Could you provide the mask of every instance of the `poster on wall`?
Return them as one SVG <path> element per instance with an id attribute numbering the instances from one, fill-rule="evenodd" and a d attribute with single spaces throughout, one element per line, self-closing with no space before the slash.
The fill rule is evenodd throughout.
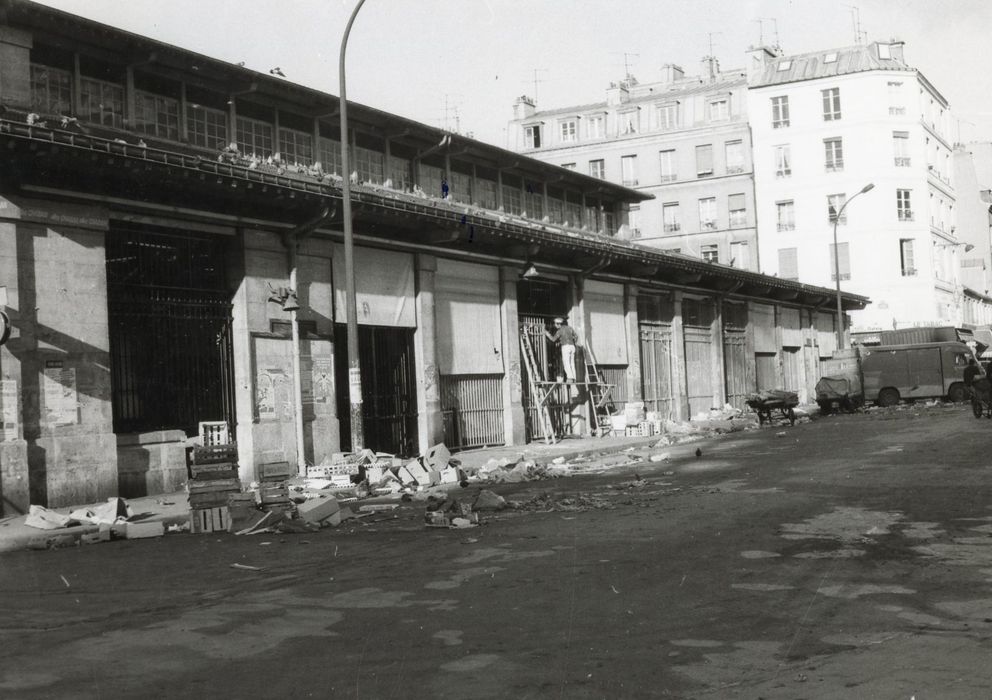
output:
<path id="1" fill-rule="evenodd" d="M 12 379 L 0 380 L 0 401 L 2 401 L 3 440 L 14 440 L 19 438 L 19 419 L 17 381 Z"/>
<path id="2" fill-rule="evenodd" d="M 69 425 L 78 423 L 78 395 L 76 385 L 76 368 L 65 367 L 63 361 L 46 361 L 43 376 L 44 417 L 43 422 L 52 425 Z"/>

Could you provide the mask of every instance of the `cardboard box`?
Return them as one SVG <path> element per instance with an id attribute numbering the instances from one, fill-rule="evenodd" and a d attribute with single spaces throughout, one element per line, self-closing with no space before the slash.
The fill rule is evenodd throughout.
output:
<path id="1" fill-rule="evenodd" d="M 300 518 L 307 522 L 314 523 L 319 523 L 329 518 L 340 511 L 340 506 L 336 498 L 332 496 L 321 498 L 308 500 L 297 506 L 297 511 Z"/>

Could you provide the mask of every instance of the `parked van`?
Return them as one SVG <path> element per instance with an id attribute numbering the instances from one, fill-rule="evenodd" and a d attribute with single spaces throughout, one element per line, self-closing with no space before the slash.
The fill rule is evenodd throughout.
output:
<path id="1" fill-rule="evenodd" d="M 881 406 L 892 406 L 905 399 L 945 398 L 959 403 L 967 397 L 962 375 L 970 359 L 974 357 L 972 350 L 965 343 L 952 341 L 861 348 L 861 370 L 865 401 L 874 401 Z"/>

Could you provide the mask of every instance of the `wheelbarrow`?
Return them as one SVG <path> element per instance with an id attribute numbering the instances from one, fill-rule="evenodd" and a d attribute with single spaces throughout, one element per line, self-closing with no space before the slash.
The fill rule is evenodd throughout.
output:
<path id="1" fill-rule="evenodd" d="M 796 418 L 794 407 L 799 404 L 797 392 L 778 390 L 763 390 L 748 397 L 746 404 L 759 416 L 759 425 L 772 422 L 772 415 L 774 411 L 779 411 L 782 417 L 789 420 L 790 425 L 794 425 Z"/>
<path id="2" fill-rule="evenodd" d="M 989 418 L 992 418 L 992 383 L 987 377 L 980 377 L 973 382 L 971 386 L 971 402 L 974 416 L 979 419 L 984 415 Z"/>

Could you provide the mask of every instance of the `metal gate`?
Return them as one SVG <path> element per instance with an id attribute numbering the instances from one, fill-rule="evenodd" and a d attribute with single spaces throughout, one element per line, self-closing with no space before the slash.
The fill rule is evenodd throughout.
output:
<path id="1" fill-rule="evenodd" d="M 745 409 L 747 396 L 755 390 L 753 378 L 749 377 L 746 341 L 747 315 L 747 305 L 725 302 L 722 309 L 724 370 L 726 401 L 736 408 Z"/>
<path id="2" fill-rule="evenodd" d="M 414 378 L 413 329 L 375 326 L 358 326 L 362 384 L 364 446 L 371 449 L 406 456 L 415 455 L 417 450 L 417 425 L 418 417 Z M 351 445 L 350 408 L 348 390 L 337 391 L 338 412 L 342 445 Z M 337 387 L 349 387 L 347 361 L 335 362 Z M 347 333 L 345 324 L 335 324 L 335 343 L 337 348 L 346 348 Z"/>
<path id="3" fill-rule="evenodd" d="M 690 417 L 702 412 L 707 412 L 712 408 L 713 394 L 712 323 L 714 319 L 713 303 L 708 300 L 683 299 L 683 315 L 686 373 L 686 391 Z"/>
<path id="4" fill-rule="evenodd" d="M 642 393 L 646 411 L 657 412 L 660 418 L 668 420 L 674 416 L 674 396 L 672 377 L 672 335 L 671 326 L 674 310 L 671 297 L 654 294 L 640 294 L 638 298 L 639 337 L 642 384 Z"/>
<path id="5" fill-rule="evenodd" d="M 440 375 L 441 408 L 443 417 L 444 441 L 449 448 L 468 448 L 501 445 L 505 444 L 503 400 L 503 375 Z"/>
<path id="6" fill-rule="evenodd" d="M 111 398 L 114 432 L 121 433 L 179 429 L 195 436 L 200 421 L 225 421 L 231 429 L 235 423 L 231 305 L 223 268 L 225 240 L 210 237 L 168 233 L 154 229 L 113 227 L 107 238 L 106 253 L 110 350 Z"/>

